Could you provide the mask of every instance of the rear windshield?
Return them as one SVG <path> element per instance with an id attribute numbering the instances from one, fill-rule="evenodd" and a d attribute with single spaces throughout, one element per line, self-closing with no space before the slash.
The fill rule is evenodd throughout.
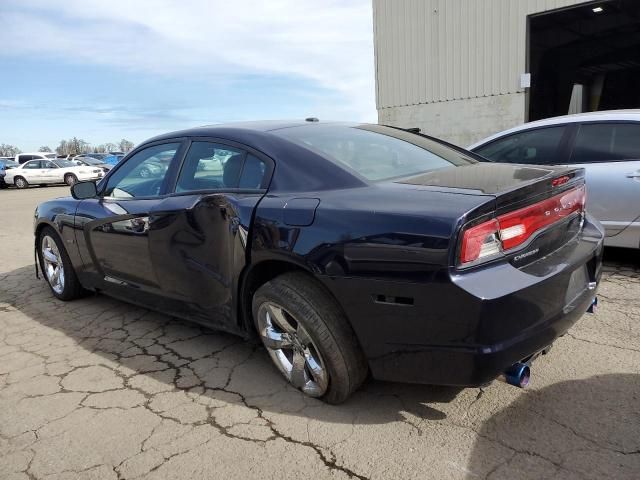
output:
<path id="1" fill-rule="evenodd" d="M 341 125 L 317 125 L 312 125 L 274 130 L 270 133 L 280 136 L 311 150 L 343 166 L 347 167 L 369 181 L 380 181 L 406 177 L 447 167 L 468 165 L 477 162 L 473 158 L 445 145 L 422 136 L 402 130 L 376 125 L 345 126 Z"/>

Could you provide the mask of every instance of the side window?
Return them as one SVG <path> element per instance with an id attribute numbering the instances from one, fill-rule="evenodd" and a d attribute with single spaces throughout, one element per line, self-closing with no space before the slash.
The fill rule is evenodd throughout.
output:
<path id="1" fill-rule="evenodd" d="M 42 168 L 41 165 L 41 161 L 35 160 L 34 161 L 30 161 L 25 164 L 23 168 L 28 169 L 38 169 Z"/>
<path id="2" fill-rule="evenodd" d="M 20 155 L 19 157 L 19 161 L 20 163 L 24 163 L 31 160 L 36 157 L 29 155 Z M 38 168 L 40 167 L 36 167 L 34 168 Z"/>
<path id="3" fill-rule="evenodd" d="M 258 189 L 265 188 L 263 184 L 266 170 L 266 166 L 264 162 L 251 154 L 248 154 L 239 181 L 239 188 L 244 189 Z"/>
<path id="4" fill-rule="evenodd" d="M 571 159 L 571 163 L 591 163 L 617 161 L 635 159 L 640 159 L 640 124 L 608 123 L 610 124 L 581 124 L 576 140 Z"/>
<path id="5" fill-rule="evenodd" d="M 121 198 L 144 197 L 151 197 L 159 195 L 169 167 L 179 148 L 181 143 L 169 143 L 149 147 L 138 152 L 127 160 L 121 167 L 110 176 L 103 192 L 103 197 Z"/>
<path id="6" fill-rule="evenodd" d="M 41 168 L 49 169 L 58 168 L 53 162 L 47 161 L 41 161 L 42 166 Z"/>
<path id="7" fill-rule="evenodd" d="M 176 188 L 176 192 L 238 188 L 253 189 L 261 189 L 265 170 L 264 162 L 242 150 L 224 145 L 211 142 L 193 142 L 186 157 L 179 175 Z"/>
<path id="8" fill-rule="evenodd" d="M 565 131 L 565 126 L 538 129 L 517 133 L 494 141 L 475 150 L 475 152 L 495 162 L 527 164 L 546 164 L 559 163 L 563 161 L 556 157 L 559 146 Z"/>

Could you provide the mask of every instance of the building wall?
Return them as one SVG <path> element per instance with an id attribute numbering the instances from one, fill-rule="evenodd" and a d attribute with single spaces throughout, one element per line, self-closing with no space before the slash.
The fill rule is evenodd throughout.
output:
<path id="1" fill-rule="evenodd" d="M 468 146 L 477 141 L 499 131 L 504 130 L 523 123 L 523 116 L 525 108 L 525 93 L 508 94 L 482 97 L 399 107 L 392 107 L 378 110 L 379 123 L 389 125 L 404 127 L 420 127 L 422 132 L 464 147 Z"/>
<path id="2" fill-rule="evenodd" d="M 392 123 L 398 126 L 419 127 L 453 142 L 464 145 L 500 130 L 523 122 L 525 118 L 524 89 L 520 88 L 520 75 L 526 72 L 527 15 L 588 2 L 586 0 L 373 0 L 374 38 L 376 73 L 376 99 L 380 123 L 402 122 L 413 120 L 412 124 Z M 442 123 L 453 121 L 461 128 L 447 128 Z M 487 107 L 497 108 L 492 113 L 483 111 Z M 493 96 L 505 96 L 497 100 Z M 481 123 L 477 115 L 485 119 Z"/>

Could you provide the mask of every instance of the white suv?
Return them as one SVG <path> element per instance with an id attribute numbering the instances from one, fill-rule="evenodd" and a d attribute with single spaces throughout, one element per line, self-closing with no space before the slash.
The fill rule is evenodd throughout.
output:
<path id="1" fill-rule="evenodd" d="M 54 160 L 58 156 L 54 153 L 46 152 L 34 152 L 32 153 L 22 153 L 15 155 L 15 162 L 21 164 L 22 164 L 30 160 Z"/>

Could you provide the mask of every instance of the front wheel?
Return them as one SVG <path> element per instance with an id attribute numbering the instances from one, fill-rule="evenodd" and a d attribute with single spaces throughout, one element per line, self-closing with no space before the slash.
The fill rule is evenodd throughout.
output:
<path id="1" fill-rule="evenodd" d="M 73 186 L 78 181 L 77 177 L 73 174 L 66 174 L 64 178 L 64 182 L 69 186 Z"/>
<path id="2" fill-rule="evenodd" d="M 14 180 L 14 186 L 15 184 L 16 188 L 21 189 L 28 188 L 29 184 L 28 184 L 27 180 L 22 177 L 16 177 Z"/>
<path id="3" fill-rule="evenodd" d="M 366 361 L 353 331 L 339 306 L 331 296 L 306 273 L 288 273 L 271 280 L 259 288 L 254 295 L 252 305 L 253 315 L 258 333 L 274 364 L 291 385 L 312 397 L 318 397 L 329 403 L 336 404 L 343 402 L 359 387 L 366 377 L 368 370 Z"/>
<path id="4" fill-rule="evenodd" d="M 38 244 L 38 255 L 42 271 L 54 295 L 61 300 L 70 300 L 81 297 L 84 291 L 80 284 L 72 265 L 69 257 L 57 233 L 51 227 L 47 227 L 40 233 Z"/>

